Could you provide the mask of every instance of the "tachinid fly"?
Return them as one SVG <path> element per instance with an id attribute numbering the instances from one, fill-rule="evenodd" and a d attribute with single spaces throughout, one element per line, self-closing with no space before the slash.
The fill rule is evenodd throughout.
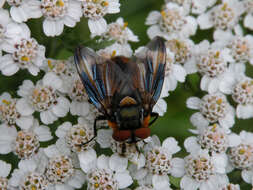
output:
<path id="1" fill-rule="evenodd" d="M 111 59 L 105 59 L 98 55 L 91 49 L 84 47 L 78 47 L 74 55 L 76 67 L 89 98 L 90 102 L 97 108 L 101 115 L 97 117 L 94 122 L 94 137 L 96 137 L 97 132 L 97 128 L 96 124 L 98 120 L 108 120 L 108 124 L 113 130 L 113 138 L 117 141 L 123 141 L 131 143 L 135 143 L 139 140 L 147 138 L 150 134 L 150 129 L 149 127 L 157 118 L 159 114 L 152 112 L 153 107 L 156 103 L 160 95 L 164 80 L 166 61 L 166 49 L 163 39 L 159 37 L 155 37 L 146 47 L 144 56 L 138 57 L 133 57 L 130 59 L 122 56 L 118 56 Z M 151 116 L 155 118 L 151 122 L 150 120 Z"/>

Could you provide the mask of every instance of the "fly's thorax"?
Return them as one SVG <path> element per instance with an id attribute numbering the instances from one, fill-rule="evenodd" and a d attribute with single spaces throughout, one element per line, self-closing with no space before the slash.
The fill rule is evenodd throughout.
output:
<path id="1" fill-rule="evenodd" d="M 126 130 L 131 129 L 129 130 L 140 128 L 143 120 L 143 109 L 138 105 L 129 105 L 131 106 L 126 106 L 120 107 L 117 109 L 116 116 L 116 121 L 121 131 L 122 130 Z"/>

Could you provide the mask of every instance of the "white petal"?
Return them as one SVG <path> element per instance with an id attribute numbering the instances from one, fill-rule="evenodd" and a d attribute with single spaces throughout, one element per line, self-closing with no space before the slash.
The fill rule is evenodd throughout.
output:
<path id="1" fill-rule="evenodd" d="M 196 73 L 198 70 L 196 63 L 196 60 L 192 58 L 193 59 L 191 59 L 184 64 L 184 68 L 185 68 L 187 74 L 189 74 Z"/>
<path id="2" fill-rule="evenodd" d="M 57 99 L 57 103 L 52 109 L 53 113 L 57 116 L 59 117 L 63 117 L 66 116 L 69 110 L 69 108 L 70 104 L 68 99 L 64 97 L 60 97 Z"/>
<path id="3" fill-rule="evenodd" d="M 16 104 L 16 108 L 19 113 L 24 116 L 28 116 L 34 113 L 34 110 L 31 106 L 26 100 L 25 98 L 22 98 L 18 100 Z"/>
<path id="4" fill-rule="evenodd" d="M 167 109 L 167 105 L 166 101 L 161 98 L 157 100 L 157 102 L 153 108 L 153 112 L 155 112 L 159 114 L 161 116 L 162 116 L 166 113 Z"/>
<path id="5" fill-rule="evenodd" d="M 112 130 L 108 129 L 100 129 L 98 132 L 96 141 L 98 142 L 101 148 L 108 148 L 112 145 L 111 144 Z"/>
<path id="6" fill-rule="evenodd" d="M 219 124 L 226 129 L 230 128 L 234 125 L 235 121 L 235 117 L 234 108 L 230 107 L 230 109 L 226 114 L 224 118 L 220 119 L 219 120 Z M 253 109 L 253 106 L 252 107 Z"/>
<path id="7" fill-rule="evenodd" d="M 180 65 L 174 64 L 173 67 L 173 74 L 179 82 L 184 82 L 185 80 L 186 75 L 186 71 L 185 71 L 184 67 L 183 67 Z"/>
<path id="8" fill-rule="evenodd" d="M 105 32 L 106 32 L 107 24 L 105 19 L 103 18 L 98 19 L 100 20 L 93 20 L 89 19 L 88 21 L 88 25 L 90 30 L 92 34 L 99 35 L 100 35 Z"/>
<path id="9" fill-rule="evenodd" d="M 15 127 L 9 127 L 6 125 L 2 124 L 1 126 L 0 124 L 0 154 L 6 154 L 12 151 L 14 147 L 13 146 L 15 145 L 13 144 L 15 140 L 17 135 L 17 131 Z"/>
<path id="10" fill-rule="evenodd" d="M 19 68 L 13 61 L 13 59 L 12 59 L 10 54 L 7 54 L 2 57 L 0 57 L 0 69 L 3 75 L 10 76 L 16 73 L 19 69 Z"/>
<path id="11" fill-rule="evenodd" d="M 116 13 L 120 12 L 120 8 L 119 10 L 120 5 L 119 0 L 113 0 L 109 2 L 108 10 L 107 8 L 108 13 Z"/>
<path id="12" fill-rule="evenodd" d="M 10 12 L 11 16 L 12 17 L 14 21 L 21 23 L 22 22 L 26 22 L 28 20 L 28 16 L 27 14 L 23 9 L 22 5 L 18 7 L 14 6 L 11 6 Z"/>
<path id="13" fill-rule="evenodd" d="M 132 177 L 128 174 L 130 173 L 126 171 L 124 172 L 116 172 L 114 176 L 116 180 L 117 180 L 119 185 L 119 189 L 122 189 L 127 187 L 131 185 L 133 182 Z"/>
<path id="14" fill-rule="evenodd" d="M 40 117 L 41 121 L 45 124 L 51 124 L 58 119 L 52 112 L 51 110 L 47 110 L 49 111 L 44 111 L 40 113 Z"/>
<path id="15" fill-rule="evenodd" d="M 35 161 L 31 159 L 29 160 L 21 160 L 18 165 L 18 167 L 22 170 L 27 172 L 31 172 L 35 171 L 35 170 L 37 166 Z"/>
<path id="16" fill-rule="evenodd" d="M 204 75 L 201 79 L 201 83 L 200 84 L 201 90 L 206 91 L 208 91 L 208 87 L 212 79 L 210 78 L 206 75 Z"/>
<path id="17" fill-rule="evenodd" d="M 167 138 L 163 141 L 162 146 L 164 148 L 171 154 L 174 154 L 180 151 L 181 148 L 178 146 L 178 142 L 174 139 L 176 138 L 170 137 L 168 138 Z"/>
<path id="18" fill-rule="evenodd" d="M 226 154 L 215 154 L 212 158 L 214 165 L 215 170 L 217 173 L 224 174 L 225 172 L 225 168 L 227 164 L 227 158 Z"/>
<path id="19" fill-rule="evenodd" d="M 153 187 L 157 190 L 169 190 L 170 188 L 169 177 L 166 175 L 153 175 L 152 181 Z"/>
<path id="20" fill-rule="evenodd" d="M 109 157 L 104 155 L 100 155 L 97 160 L 97 167 L 100 169 L 110 170 L 109 164 L 109 160 L 110 158 Z"/>
<path id="21" fill-rule="evenodd" d="M 244 26 L 252 30 L 253 30 L 253 15 L 251 14 L 247 14 L 244 19 Z"/>
<path id="22" fill-rule="evenodd" d="M 236 109 L 236 114 L 239 119 L 248 119 L 253 117 L 253 105 L 243 105 L 239 104 Z"/>
<path id="23" fill-rule="evenodd" d="M 36 127 L 34 130 L 35 134 L 37 134 L 39 141 L 43 141 L 42 142 L 51 140 L 53 138 L 50 131 L 49 127 L 41 125 L 41 126 Z"/>
<path id="24" fill-rule="evenodd" d="M 184 159 L 178 158 L 173 158 L 171 161 L 171 167 L 172 165 L 171 171 L 171 175 L 175 177 L 182 177 L 184 174 L 185 173 L 184 168 Z"/>
<path id="25" fill-rule="evenodd" d="M 147 18 L 146 17 L 146 21 L 145 24 L 148 25 L 152 25 L 158 23 L 159 19 L 161 16 L 160 12 L 156 11 L 151 11 L 153 12 L 150 12 Z"/>
<path id="26" fill-rule="evenodd" d="M 180 187 L 184 190 L 197 190 L 199 186 L 199 183 L 195 181 L 189 177 L 185 175 L 181 180 L 180 183 Z"/>
<path id="27" fill-rule="evenodd" d="M 45 76 L 44 75 L 42 82 L 43 80 L 43 85 L 48 86 L 50 86 L 56 89 L 59 89 L 62 85 L 62 81 L 57 75 L 52 72 L 47 73 Z"/>
<path id="28" fill-rule="evenodd" d="M 195 154 L 198 153 L 201 148 L 197 141 L 197 137 L 193 136 L 186 138 L 184 142 L 184 146 L 187 152 Z"/>
<path id="29" fill-rule="evenodd" d="M 43 149 L 45 154 L 46 154 L 47 157 L 52 158 L 57 156 L 61 154 L 62 153 L 58 150 L 56 145 L 52 145 L 48 146 L 48 147 Z"/>
<path id="30" fill-rule="evenodd" d="M 78 157 L 80 162 L 80 166 L 82 170 L 86 173 L 87 173 L 92 169 L 96 167 L 96 162 L 97 158 L 95 150 L 91 149 L 88 150 L 83 152 L 82 151 L 79 155 L 78 153 Z"/>
<path id="31" fill-rule="evenodd" d="M 45 19 L 43 22 L 43 29 L 44 33 L 48 36 L 55 36 L 59 35 L 63 32 L 64 24 L 62 20 L 55 21 L 53 20 Z"/>
<path id="32" fill-rule="evenodd" d="M 70 112 L 72 115 L 85 116 L 89 114 L 90 108 L 90 104 L 87 102 L 82 102 L 72 101 L 70 105 Z"/>
<path id="33" fill-rule="evenodd" d="M 29 129 L 33 124 L 33 120 L 34 120 L 33 116 L 24 116 L 20 117 L 20 118 L 16 120 L 17 125 L 22 129 Z"/>
<path id="34" fill-rule="evenodd" d="M 81 171 L 77 170 L 76 169 L 75 174 L 68 182 L 68 184 L 72 186 L 73 187 L 77 188 L 81 188 L 83 184 L 85 181 L 85 176 L 83 172 Z"/>
<path id="35" fill-rule="evenodd" d="M 208 87 L 208 92 L 210 93 L 214 93 L 218 91 L 219 87 L 220 79 L 215 78 L 211 80 Z"/>
<path id="36" fill-rule="evenodd" d="M 253 171 L 252 170 L 248 170 L 244 169 L 244 171 L 243 169 L 241 175 L 243 179 L 246 183 L 252 184 L 250 183 L 252 183 Z"/>
<path id="37" fill-rule="evenodd" d="M 234 147 L 239 145 L 241 143 L 241 139 L 239 135 L 232 133 L 228 135 L 229 145 L 230 147 Z"/>
<path id="38" fill-rule="evenodd" d="M 200 112 L 196 112 L 198 113 L 194 113 L 191 117 L 190 120 L 192 124 L 196 127 L 200 128 L 208 126 L 209 123 Z"/>
<path id="39" fill-rule="evenodd" d="M 9 174 L 11 170 L 11 164 L 9 164 L 1 160 L 0 161 L 0 169 L 1 167 L 0 173 L 0 177 L 7 177 Z"/>
<path id="40" fill-rule="evenodd" d="M 67 132 L 69 131 L 72 126 L 73 125 L 69 122 L 64 122 L 62 125 L 58 126 L 57 131 L 56 129 L 55 133 L 58 138 L 62 138 L 66 136 Z"/>
<path id="41" fill-rule="evenodd" d="M 188 98 L 186 103 L 187 107 L 193 109 L 198 110 L 200 107 L 201 99 L 197 97 L 191 97 L 189 98 Z"/>
<path id="42" fill-rule="evenodd" d="M 197 21 L 199 25 L 200 29 L 208 29 L 212 27 L 213 25 L 213 24 L 210 18 L 210 13 L 206 13 L 204 14 L 203 14 L 199 16 L 198 15 Z"/>
<path id="43" fill-rule="evenodd" d="M 126 170 L 127 168 L 128 163 L 128 159 L 124 157 L 120 156 L 119 155 L 115 153 L 115 154 L 112 155 L 109 160 L 109 165 L 111 169 L 117 172 L 122 172 Z"/>
<path id="44" fill-rule="evenodd" d="M 38 67 L 32 65 L 28 67 L 28 70 L 33 76 L 37 76 L 40 70 Z"/>
<path id="45" fill-rule="evenodd" d="M 18 95 L 24 97 L 29 96 L 31 91 L 34 87 L 34 85 L 32 81 L 28 80 L 24 80 L 21 86 L 19 86 Z"/>
<path id="46" fill-rule="evenodd" d="M 55 188 L 54 190 L 74 190 L 74 188 L 68 185 L 64 184 L 57 184 L 56 183 Z"/>

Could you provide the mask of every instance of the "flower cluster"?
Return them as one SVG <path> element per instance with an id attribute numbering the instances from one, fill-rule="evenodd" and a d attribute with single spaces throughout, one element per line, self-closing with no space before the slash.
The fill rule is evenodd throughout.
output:
<path id="1" fill-rule="evenodd" d="M 193 76 L 199 80 L 199 88 L 186 102 L 187 107 L 196 111 L 189 119 L 194 128 L 188 130 L 195 135 L 185 139 L 184 144 L 186 156 L 182 158 L 180 145 L 174 137 L 167 137 L 161 142 L 158 136 L 154 135 L 135 143 L 121 142 L 112 139 L 113 129 L 109 128 L 107 122 L 97 122 L 98 130 L 94 128 L 94 121 L 99 114 L 97 109 L 92 105 L 76 70 L 73 57 L 58 59 L 47 57 L 50 48 L 40 44 L 41 40 L 32 33 L 31 20 L 42 24 L 42 30 L 47 37 L 52 37 L 67 33 L 83 18 L 87 21 L 89 40 L 97 43 L 112 42 L 100 48 L 96 48 L 96 53 L 104 59 L 110 59 L 116 56 L 123 56 L 127 58 L 134 56 L 141 56 L 143 47 L 133 50 L 130 44 L 139 40 L 121 16 L 113 23 L 107 23 L 105 15 L 121 12 L 119 0 L 0 0 L 0 70 L 3 78 L 7 80 L 21 73 L 26 73 L 22 81 L 18 81 L 15 89 L 0 92 L 0 154 L 15 157 L 17 163 L 11 165 L 7 159 L 0 160 L 0 189 L 45 190 L 73 189 L 106 190 L 130 189 L 141 190 L 170 190 L 174 189 L 193 190 L 239 190 L 240 186 L 229 179 L 228 174 L 235 170 L 240 171 L 243 181 L 253 186 L 253 133 L 241 129 L 239 134 L 234 133 L 237 119 L 253 119 L 253 77 L 249 76 L 247 69 L 253 66 L 253 35 L 246 33 L 253 30 L 253 5 L 252 0 L 164 0 L 160 11 L 151 11 L 146 18 L 147 36 L 151 39 L 158 35 L 165 39 L 166 53 L 166 62 L 164 82 L 161 96 L 152 110 L 162 116 L 167 110 L 166 98 L 182 83 L 191 87 L 190 77 Z M 210 38 L 198 37 L 198 32 L 206 32 L 211 34 Z"/>

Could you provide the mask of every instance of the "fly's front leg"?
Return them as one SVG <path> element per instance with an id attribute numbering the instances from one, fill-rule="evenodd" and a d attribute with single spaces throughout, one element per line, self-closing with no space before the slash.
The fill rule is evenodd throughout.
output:
<path id="1" fill-rule="evenodd" d="M 97 121 L 105 120 L 108 118 L 106 116 L 102 115 L 98 116 L 95 118 L 95 119 L 93 127 L 94 132 L 94 136 L 88 141 L 84 143 L 80 144 L 83 145 L 84 145 L 90 142 L 96 138 L 97 136 L 97 129 L 98 131 L 97 125 Z"/>
<path id="2" fill-rule="evenodd" d="M 151 112 L 151 117 L 155 117 L 154 118 L 153 120 L 149 122 L 149 126 L 150 126 L 156 121 L 159 116 L 159 114 L 155 112 Z"/>

